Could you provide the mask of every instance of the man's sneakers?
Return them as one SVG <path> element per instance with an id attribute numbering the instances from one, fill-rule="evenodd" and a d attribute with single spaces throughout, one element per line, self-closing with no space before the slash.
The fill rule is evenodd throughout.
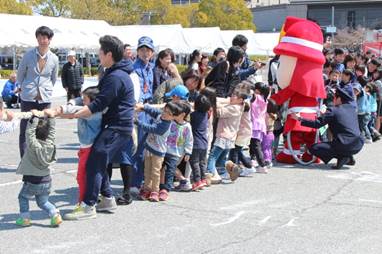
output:
<path id="1" fill-rule="evenodd" d="M 96 211 L 95 206 L 89 206 L 82 202 L 81 204 L 77 205 L 71 213 L 68 213 L 64 215 L 64 220 L 83 220 L 96 218 Z"/>
<path id="2" fill-rule="evenodd" d="M 101 200 L 96 206 L 96 211 L 99 212 L 110 212 L 110 213 L 117 209 L 117 204 L 114 197 L 106 197 L 102 196 Z"/>
<path id="3" fill-rule="evenodd" d="M 27 218 L 21 218 L 21 217 L 16 220 L 16 225 L 23 227 L 26 227 L 31 226 L 31 220 Z"/>

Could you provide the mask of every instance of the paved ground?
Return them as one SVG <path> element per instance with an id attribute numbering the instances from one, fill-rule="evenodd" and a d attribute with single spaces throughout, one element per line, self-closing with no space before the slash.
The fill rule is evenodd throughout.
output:
<path id="1" fill-rule="evenodd" d="M 0 135 L 0 253 L 140 253 L 347 253 L 382 253 L 382 196 L 382 171 L 381 166 L 382 142 L 365 146 L 364 150 L 356 156 L 357 164 L 349 170 L 332 171 L 323 165 L 304 167 L 288 167 L 281 165 L 276 165 L 269 174 L 238 179 L 234 184 L 226 184 L 215 186 L 197 193 L 172 193 L 169 202 L 153 203 L 138 201 L 127 207 L 119 207 L 115 214 L 99 214 L 96 220 L 73 222 L 65 222 L 57 229 L 50 228 L 47 216 L 31 201 L 33 226 L 28 228 L 19 228 L 13 224 L 18 215 L 18 207 L 17 196 L 21 186 L 20 176 L 15 174 L 15 169 L 18 163 L 18 133 Z M 53 178 L 53 192 L 50 199 L 64 213 L 70 210 L 76 202 L 76 191 L 75 172 L 77 160 L 76 153 L 78 146 L 75 131 L 75 120 L 59 120 L 57 126 L 58 162 L 55 166 Z M 114 174 L 113 187 L 117 192 L 121 191 L 121 182 L 118 171 Z M 56 103 L 62 102 L 64 98 L 56 99 Z"/>

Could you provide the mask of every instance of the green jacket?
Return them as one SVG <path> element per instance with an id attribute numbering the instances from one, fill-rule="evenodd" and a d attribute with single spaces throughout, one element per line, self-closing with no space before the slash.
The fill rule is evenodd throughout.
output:
<path id="1" fill-rule="evenodd" d="M 50 125 L 48 137 L 45 141 L 39 140 L 36 137 L 36 128 L 38 124 L 39 119 L 37 117 L 33 117 L 28 123 L 26 131 L 26 141 L 27 147 L 26 152 L 23 157 L 17 169 L 16 173 L 22 175 L 41 176 L 45 176 L 50 175 L 50 165 L 56 161 L 55 132 L 55 122 L 54 118 L 48 118 Z"/>

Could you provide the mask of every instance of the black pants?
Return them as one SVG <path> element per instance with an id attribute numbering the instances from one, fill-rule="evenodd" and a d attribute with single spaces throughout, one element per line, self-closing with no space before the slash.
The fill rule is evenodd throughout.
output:
<path id="1" fill-rule="evenodd" d="M 333 142 L 321 142 L 323 143 L 318 143 L 314 144 L 310 147 L 309 152 L 313 155 L 319 158 L 325 163 L 327 164 L 330 160 L 334 158 L 339 159 L 347 157 L 351 157 L 353 155 L 358 153 L 361 149 L 357 150 L 350 151 L 346 151 L 339 149 L 338 150 L 338 145 L 334 145 Z M 346 149 L 346 147 L 343 148 Z"/>
<path id="2" fill-rule="evenodd" d="M 95 141 L 92 147 L 86 166 L 86 192 L 84 202 L 88 205 L 92 206 L 96 204 L 97 199 L 99 193 L 106 197 L 111 197 L 113 194 L 110 184 L 109 177 L 107 170 L 108 165 L 111 161 L 121 150 L 125 144 L 131 139 L 131 135 L 124 134 L 118 131 L 113 129 L 108 128 L 103 130 L 98 136 Z"/>
<path id="3" fill-rule="evenodd" d="M 197 182 L 203 179 L 205 179 L 205 175 L 207 168 L 207 150 L 205 149 L 193 149 L 192 154 L 189 161 L 192 171 L 193 179 L 194 182 Z"/>
<path id="4" fill-rule="evenodd" d="M 67 94 L 67 101 L 69 101 L 71 99 L 78 98 L 76 97 L 81 97 L 81 88 L 77 89 L 68 89 Z"/>
<path id="5" fill-rule="evenodd" d="M 19 145 L 20 158 L 21 157 L 22 158 L 26 149 L 26 142 L 25 133 L 28 120 L 29 119 L 22 119 L 20 123 Z M 33 109 L 42 110 L 49 108 L 50 108 L 51 104 L 49 103 L 42 103 L 25 101 L 21 101 L 21 112 L 27 112 Z"/>
<path id="6" fill-rule="evenodd" d="M 251 157 L 255 156 L 257 161 L 259 165 L 259 166 L 264 167 L 265 165 L 265 163 L 260 140 L 253 138 L 251 138 L 250 147 L 250 151 Z"/>
<path id="7" fill-rule="evenodd" d="M 132 181 L 133 166 L 131 165 L 121 163 L 119 166 L 123 183 L 124 187 L 124 192 L 126 192 L 130 189 Z M 109 178 L 109 181 L 111 181 L 112 176 L 113 164 L 111 163 L 109 163 L 107 169 L 108 174 Z"/>
<path id="8" fill-rule="evenodd" d="M 239 164 L 240 162 L 247 168 L 251 168 L 252 166 L 251 158 L 248 157 L 244 155 L 243 151 L 243 147 L 235 145 L 235 148 L 231 149 L 229 155 L 229 159 L 236 164 Z"/>

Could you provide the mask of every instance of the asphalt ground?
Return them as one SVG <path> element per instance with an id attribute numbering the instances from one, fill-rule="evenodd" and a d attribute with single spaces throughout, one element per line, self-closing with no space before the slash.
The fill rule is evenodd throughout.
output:
<path id="1" fill-rule="evenodd" d="M 330 165 L 292 166 L 277 164 L 266 174 L 257 174 L 251 177 L 239 178 L 236 182 L 216 185 L 199 192 L 182 193 L 172 192 L 167 202 L 153 203 L 145 201 L 135 201 L 129 206 L 118 207 L 114 214 L 98 214 L 96 219 L 76 222 L 64 221 L 59 228 L 50 228 L 48 216 L 37 207 L 34 201 L 30 201 L 33 226 L 26 228 L 20 228 L 14 224 L 18 216 L 18 194 L 22 185 L 20 176 L 14 173 L 19 162 L 18 141 L 18 131 L 0 136 L 0 253 L 139 253 L 347 253 L 382 253 L 382 171 L 381 167 L 382 141 L 367 145 L 356 157 L 357 165 L 341 170 L 330 170 Z M 78 143 L 75 120 L 57 120 L 57 134 L 58 162 L 54 165 L 53 184 L 50 200 L 64 213 L 69 212 L 76 203 L 77 196 L 76 175 Z M 116 193 L 122 192 L 122 183 L 118 169 L 113 175 L 112 185 Z M 57 106 L 65 101 L 63 97 L 53 99 Z"/>

